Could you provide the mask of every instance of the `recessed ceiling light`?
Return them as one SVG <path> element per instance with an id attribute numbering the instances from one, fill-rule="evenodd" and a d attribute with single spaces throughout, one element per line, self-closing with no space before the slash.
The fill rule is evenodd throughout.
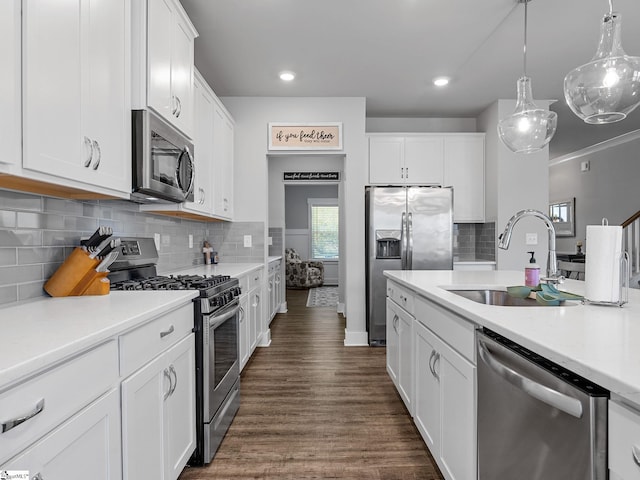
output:
<path id="1" fill-rule="evenodd" d="M 287 82 L 291 81 L 295 79 L 295 74 L 292 72 L 288 71 L 284 71 L 279 74 L 280 79 Z"/>
<path id="2" fill-rule="evenodd" d="M 450 78 L 448 77 L 437 77 L 433 79 L 433 83 L 434 85 L 439 87 L 443 87 L 449 84 L 450 80 Z"/>

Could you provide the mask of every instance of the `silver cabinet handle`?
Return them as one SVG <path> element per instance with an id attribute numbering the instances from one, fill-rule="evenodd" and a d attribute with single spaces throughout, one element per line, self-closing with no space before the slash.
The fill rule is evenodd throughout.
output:
<path id="1" fill-rule="evenodd" d="M 633 445 L 632 448 L 632 453 L 633 459 L 636 464 L 636 465 L 640 466 L 640 447 Z"/>
<path id="2" fill-rule="evenodd" d="M 435 359 L 438 355 L 436 351 L 432 350 L 429 360 L 429 368 L 431 373 L 434 378 L 438 379 L 438 377 L 435 371 Z"/>
<path id="3" fill-rule="evenodd" d="M 165 400 L 171 395 L 172 391 L 172 387 L 173 381 L 169 371 L 166 367 L 163 372 L 165 378 L 166 377 L 167 378 L 169 382 L 169 386 L 168 390 L 164 393 L 164 400 Z"/>
<path id="4" fill-rule="evenodd" d="M 240 307 L 239 311 L 240 313 L 239 319 L 239 323 L 243 323 L 243 322 L 245 318 L 245 311 L 243 307 Z"/>
<path id="5" fill-rule="evenodd" d="M 180 98 L 176 96 L 177 106 L 176 118 L 179 118 L 181 113 L 181 102 Z"/>
<path id="6" fill-rule="evenodd" d="M 93 147 L 94 151 L 96 154 L 96 158 L 93 164 L 92 168 L 93 170 L 97 170 L 100 164 L 101 160 L 101 149 L 98 142 L 94 140 L 93 143 Z"/>
<path id="7" fill-rule="evenodd" d="M 169 370 L 170 374 L 172 374 L 174 379 L 173 385 L 171 389 L 170 390 L 169 395 L 171 395 L 175 392 L 177 385 L 177 381 L 178 381 L 177 377 L 177 373 L 173 365 L 170 365 Z"/>
<path id="8" fill-rule="evenodd" d="M 281 277 L 279 273 L 276 277 L 276 280 L 275 282 L 278 286 L 281 282 Z"/>
<path id="9" fill-rule="evenodd" d="M 577 418 L 581 418 L 583 413 L 582 405 L 580 401 L 574 398 L 545 386 L 532 380 L 524 375 L 501 363 L 491 355 L 489 348 L 482 340 L 478 340 L 478 352 L 482 360 L 497 374 L 516 387 L 522 390 L 529 395 L 549 405 Z"/>
<path id="10" fill-rule="evenodd" d="M 84 136 L 84 142 L 86 154 L 85 157 L 83 164 L 84 167 L 89 167 L 91 163 L 93 156 L 93 144 L 91 140 L 91 139 L 86 136 Z"/>
<path id="11" fill-rule="evenodd" d="M 268 291 L 270 292 L 272 290 L 273 286 L 273 280 L 270 280 L 268 284 Z"/>
<path id="12" fill-rule="evenodd" d="M 168 330 L 162 331 L 160 333 L 160 338 L 164 338 L 164 337 L 169 335 L 174 332 L 175 329 L 173 325 L 171 325 Z"/>
<path id="13" fill-rule="evenodd" d="M 178 98 L 174 95 L 172 95 L 171 98 L 171 111 L 172 115 L 175 115 L 177 111 L 177 103 L 176 98 Z"/>
<path id="14" fill-rule="evenodd" d="M 398 333 L 397 326 L 397 322 L 399 319 L 398 315 L 396 314 L 394 314 L 394 316 L 392 320 L 392 325 L 393 327 L 395 332 Z"/>
<path id="15" fill-rule="evenodd" d="M 405 167 L 405 178 L 408 179 L 409 177 L 409 167 Z"/>
<path id="16" fill-rule="evenodd" d="M 0 425 L 0 433 L 4 433 L 29 420 L 37 415 L 43 411 L 45 403 L 43 398 L 36 403 L 35 407 L 28 412 L 16 418 L 1 422 Z"/>
<path id="17" fill-rule="evenodd" d="M 401 178 L 404 178 L 404 167 L 401 167 Z"/>

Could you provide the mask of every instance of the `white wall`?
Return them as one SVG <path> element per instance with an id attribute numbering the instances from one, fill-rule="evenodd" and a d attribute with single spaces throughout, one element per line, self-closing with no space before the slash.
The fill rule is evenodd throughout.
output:
<path id="1" fill-rule="evenodd" d="M 368 117 L 366 120 L 366 133 L 373 133 L 399 132 L 406 133 L 441 132 L 476 132 L 476 118 L 452 118 L 422 117 Z"/>
<path id="2" fill-rule="evenodd" d="M 341 209 L 345 214 L 340 242 L 346 248 L 345 261 L 340 263 L 340 277 L 345 289 L 346 328 L 345 345 L 366 345 L 364 255 L 362 254 L 364 242 L 364 186 L 367 180 L 368 170 L 367 149 L 365 133 L 365 99 L 349 97 L 334 98 L 224 97 L 223 102 L 236 121 L 235 137 L 234 194 L 234 220 L 242 222 L 251 221 L 262 221 L 269 225 L 269 173 L 267 157 L 268 151 L 268 122 L 296 122 L 303 123 L 326 122 L 342 122 L 344 138 L 342 152 L 332 152 L 344 155 L 344 179 L 341 192 L 346 208 Z"/>
<path id="3" fill-rule="evenodd" d="M 499 119 L 513 113 L 515 106 L 515 100 L 498 100 L 484 111 L 478 118 L 478 130 L 486 132 L 486 221 L 496 221 L 496 235 L 500 234 L 513 214 L 522 209 L 536 209 L 546 214 L 548 210 L 549 172 L 548 148 L 531 154 L 514 154 L 502 143 L 497 134 L 496 126 Z M 496 260 L 498 270 L 523 270 L 529 258 L 527 251 L 535 251 L 538 263 L 544 268 L 548 251 L 548 236 L 545 224 L 536 218 L 522 218 L 515 227 L 508 250 L 497 249 Z M 525 245 L 525 233 L 538 233 L 538 245 Z M 535 100 L 539 107 L 547 109 L 547 102 Z"/>

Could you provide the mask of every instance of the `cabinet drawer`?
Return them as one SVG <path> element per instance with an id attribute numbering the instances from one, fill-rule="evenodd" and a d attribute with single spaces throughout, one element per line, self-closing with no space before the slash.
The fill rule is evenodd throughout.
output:
<path id="1" fill-rule="evenodd" d="M 0 395 L 0 424 L 4 424 L 4 430 L 0 425 L 0 464 L 38 439 L 115 385 L 118 379 L 118 354 L 116 341 L 110 341 L 31 379 Z M 10 429 L 10 421 L 29 416 L 32 417 Z"/>
<path id="2" fill-rule="evenodd" d="M 640 412 L 634 411 L 627 407 L 619 404 L 613 401 L 609 401 L 609 467 L 612 480 L 627 480 L 640 479 Z"/>
<path id="3" fill-rule="evenodd" d="M 159 354 L 169 348 L 187 335 L 192 332 L 194 325 L 194 317 L 193 304 L 189 303 L 133 330 L 119 337 L 120 349 L 120 376 L 126 377 Z"/>
<path id="4" fill-rule="evenodd" d="M 410 291 L 402 287 L 395 283 L 388 281 L 387 284 L 387 296 L 396 303 L 401 306 L 407 311 L 412 314 L 414 314 L 414 294 Z"/>
<path id="5" fill-rule="evenodd" d="M 253 289 L 253 288 L 262 284 L 262 270 L 257 270 L 252 272 L 251 271 L 248 275 L 249 283 L 249 289 Z"/>
<path id="6" fill-rule="evenodd" d="M 415 303 L 415 318 L 441 338 L 446 343 L 461 354 L 475 366 L 475 325 L 459 316 L 425 300 L 418 298 Z"/>

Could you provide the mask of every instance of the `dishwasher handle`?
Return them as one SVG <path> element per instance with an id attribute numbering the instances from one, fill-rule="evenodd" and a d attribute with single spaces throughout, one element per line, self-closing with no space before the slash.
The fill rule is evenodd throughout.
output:
<path id="1" fill-rule="evenodd" d="M 580 401 L 574 398 L 538 383 L 518 372 L 500 362 L 492 356 L 488 347 L 482 339 L 478 339 L 478 352 L 482 360 L 497 374 L 516 387 L 522 390 L 531 396 L 549 405 L 577 418 L 581 418 L 583 413 L 582 405 Z"/>

